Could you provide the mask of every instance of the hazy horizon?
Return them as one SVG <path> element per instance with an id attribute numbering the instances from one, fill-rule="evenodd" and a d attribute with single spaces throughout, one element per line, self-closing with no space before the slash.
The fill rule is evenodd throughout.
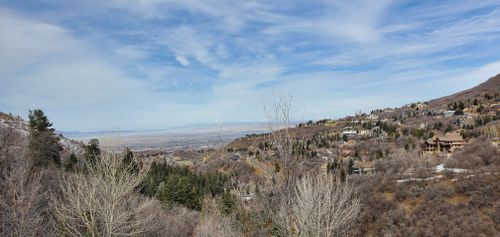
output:
<path id="1" fill-rule="evenodd" d="M 220 127 L 216 124 L 213 125 L 195 126 L 190 127 L 188 126 L 166 129 L 127 131 L 102 131 L 86 133 L 63 133 L 64 136 L 76 141 L 87 143 L 92 139 L 96 138 L 103 147 L 107 149 L 121 150 L 126 147 L 136 150 L 146 150 L 150 149 L 170 151 L 185 149 L 196 149 L 212 147 L 217 144 L 230 142 L 234 139 L 250 134 L 260 134 L 268 132 L 269 128 L 264 124 L 253 124 L 227 125 Z"/>

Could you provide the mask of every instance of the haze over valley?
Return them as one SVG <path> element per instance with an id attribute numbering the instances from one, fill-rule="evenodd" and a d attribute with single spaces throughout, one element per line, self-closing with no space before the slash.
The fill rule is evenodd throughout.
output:
<path id="1" fill-rule="evenodd" d="M 136 131 L 119 131 L 81 132 L 62 132 L 62 134 L 69 138 L 86 143 L 93 138 L 97 138 L 103 147 L 110 149 L 123 150 L 126 146 L 135 151 L 146 150 L 160 150 L 169 152 L 182 149 L 204 149 L 211 148 L 222 143 L 227 143 L 237 138 L 250 134 L 256 134 L 268 132 L 268 125 L 264 123 L 239 123 L 237 124 L 215 124 L 191 125 L 175 128 L 158 130 Z"/>

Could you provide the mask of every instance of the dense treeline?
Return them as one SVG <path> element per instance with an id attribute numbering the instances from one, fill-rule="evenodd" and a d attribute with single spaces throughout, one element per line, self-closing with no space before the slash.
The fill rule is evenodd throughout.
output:
<path id="1" fill-rule="evenodd" d="M 213 197 L 220 195 L 224 193 L 224 184 L 228 181 L 228 177 L 219 173 L 212 173 L 202 174 L 190 171 L 187 167 L 179 167 L 166 164 L 162 164 L 152 163 L 149 173 L 142 185 L 142 192 L 149 196 L 156 197 L 165 204 L 169 204 L 173 202 L 187 207 L 193 209 L 200 210 L 202 206 L 202 200 L 205 195 Z"/>

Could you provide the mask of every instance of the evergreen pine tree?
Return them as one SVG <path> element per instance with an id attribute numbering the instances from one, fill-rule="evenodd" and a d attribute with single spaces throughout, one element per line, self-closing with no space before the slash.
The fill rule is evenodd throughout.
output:
<path id="1" fill-rule="evenodd" d="M 346 180 L 346 175 L 344 169 L 341 169 L 340 176 L 340 178 L 341 182 L 345 182 Z"/>
<path id="2" fill-rule="evenodd" d="M 63 149 L 59 143 L 59 137 L 54 133 L 54 129 L 51 127 L 52 125 L 42 110 L 39 109 L 29 110 L 29 117 L 30 137 L 28 146 L 30 155 L 33 160 L 35 166 L 47 166 L 51 164 L 60 165 L 60 156 L 59 152 Z"/>
<path id="3" fill-rule="evenodd" d="M 98 139 L 94 138 L 92 139 L 91 139 L 85 147 L 85 156 L 86 162 L 88 162 L 91 164 L 95 164 L 96 160 L 97 160 L 101 153 L 101 152 Z"/>
<path id="4" fill-rule="evenodd" d="M 139 170 L 139 168 L 137 164 L 134 159 L 134 155 L 132 151 L 127 147 L 124 149 L 123 156 L 123 161 L 122 161 L 125 168 L 129 169 L 132 172 L 138 172 Z"/>
<path id="5" fill-rule="evenodd" d="M 348 168 L 348 173 L 351 174 L 353 173 L 353 166 L 354 164 L 352 159 L 349 159 Z"/>
<path id="6" fill-rule="evenodd" d="M 221 198 L 222 206 L 222 211 L 223 213 L 228 214 L 232 212 L 236 204 L 233 196 L 228 190 L 224 191 Z"/>
<path id="7" fill-rule="evenodd" d="M 76 167 L 75 167 L 77 163 L 77 158 L 75 154 L 73 153 L 72 153 L 69 158 L 65 165 L 66 172 L 67 171 L 74 171 Z"/>

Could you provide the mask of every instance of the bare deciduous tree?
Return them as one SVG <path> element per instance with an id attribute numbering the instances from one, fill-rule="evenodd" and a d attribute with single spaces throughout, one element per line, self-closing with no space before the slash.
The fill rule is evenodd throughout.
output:
<path id="1" fill-rule="evenodd" d="M 145 176 L 145 171 L 135 172 L 130 172 L 130 167 L 124 167 L 120 156 L 105 154 L 94 165 L 90 166 L 87 173 L 81 173 L 69 174 L 61 180 L 62 198 L 53 198 L 53 213 L 57 228 L 63 235 L 74 236 L 151 236 L 158 227 L 157 212 L 162 209 L 158 207 L 158 202 L 136 193 L 136 189 Z"/>
<path id="2" fill-rule="evenodd" d="M 40 173 L 31 173 L 33 164 L 29 158 L 25 157 L 27 142 L 27 138 L 14 129 L 7 127 L 0 127 L 0 227 L 0 236 L 35 236 L 44 233 L 45 229 L 44 224 L 44 209 L 43 204 L 45 198 L 40 180 Z"/>
<path id="3" fill-rule="evenodd" d="M 293 156 L 293 147 L 295 140 L 295 135 L 292 131 L 292 126 L 293 126 L 291 117 L 292 103 L 291 97 L 280 95 L 274 95 L 272 104 L 269 108 L 264 107 L 264 111 L 267 121 L 268 127 L 270 131 L 270 142 L 277 152 L 278 161 L 283 166 L 280 170 L 281 176 L 274 175 L 273 178 L 277 180 L 282 177 L 283 190 L 288 190 L 294 185 L 300 165 L 300 161 Z"/>
<path id="4" fill-rule="evenodd" d="M 3 177 L 0 187 L 0 216 L 1 222 L 0 232 L 4 236 L 34 236 L 42 234 L 45 226 L 43 214 L 45 210 L 43 206 L 44 195 L 40 181 L 40 175 L 37 173 L 30 173 L 31 169 L 31 164 L 25 159 L 18 156 L 19 160 L 12 163 L 8 169 L 4 170 Z"/>
<path id="5" fill-rule="evenodd" d="M 268 108 L 264 106 L 264 111 L 267 121 L 267 126 L 270 131 L 271 141 L 272 145 L 275 146 L 278 151 L 279 158 L 286 161 L 292 159 L 292 136 L 290 132 L 290 129 L 292 125 L 291 118 L 291 110 L 292 104 L 290 96 L 280 96 L 274 95 L 272 105 Z"/>
<path id="6" fill-rule="evenodd" d="M 360 199 L 356 192 L 349 183 L 338 183 L 330 176 L 320 175 L 318 176 L 306 176 L 297 182 L 290 202 L 285 200 L 281 202 L 280 210 L 276 218 L 286 236 L 347 236 L 354 228 L 356 223 L 356 219 L 360 211 Z"/>

